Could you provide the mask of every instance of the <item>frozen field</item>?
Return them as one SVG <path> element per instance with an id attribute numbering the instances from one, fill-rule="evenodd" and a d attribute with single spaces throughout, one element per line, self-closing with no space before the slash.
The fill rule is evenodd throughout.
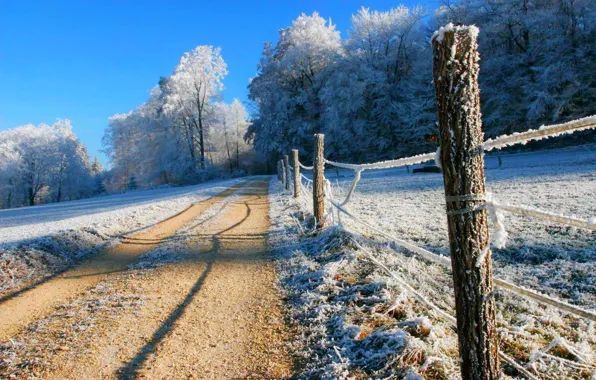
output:
<path id="1" fill-rule="evenodd" d="M 312 199 L 305 195 L 296 203 L 276 182 L 272 184 L 272 228 L 270 243 L 277 248 L 281 283 L 292 306 L 291 317 L 300 327 L 301 337 L 296 343 L 307 365 L 302 377 L 442 379 L 459 379 L 457 339 L 452 323 L 429 307 L 428 302 L 447 314 L 454 315 L 453 285 L 450 270 L 401 248 L 345 216 L 341 219 L 344 227 L 330 227 L 322 234 L 310 235 Z M 495 276 L 593 311 L 596 307 L 596 233 L 505 213 L 505 227 L 509 234 L 506 248 L 493 250 Z M 495 294 L 501 351 L 539 378 L 564 379 L 589 379 L 596 373 L 596 334 L 593 322 L 499 289 Z M 486 158 L 487 190 L 501 203 L 527 206 L 588 220 L 596 215 L 596 146 L 556 151 L 503 155 L 501 168 L 495 156 Z M 442 174 L 427 173 L 411 174 L 404 168 L 365 171 L 347 209 L 367 222 L 399 238 L 433 252 L 448 255 L 448 246 Z M 326 167 L 326 176 L 331 182 L 336 199 L 342 199 L 352 181 L 353 171 Z M 504 365 L 504 378 L 521 378 L 519 372 L 509 365 Z M 371 256 L 386 266 L 396 277 L 392 277 L 370 260 Z M 419 293 L 427 301 L 421 302 L 404 283 Z M 353 239 L 359 240 L 369 253 L 354 245 Z M 357 236 L 375 239 L 376 244 Z"/>
<path id="2" fill-rule="evenodd" d="M 242 180 L 236 179 L 227 181 L 214 182 L 193 186 L 148 190 L 141 190 L 114 195 L 14 209 L 0 210 L 0 246 L 7 244 L 13 244 L 24 240 L 53 234 L 66 230 L 71 230 L 83 228 L 93 228 L 104 234 L 118 234 L 153 223 L 181 211 L 191 203 L 196 202 L 211 196 Z"/>
<path id="3" fill-rule="evenodd" d="M 576 228 L 559 225 L 505 213 L 505 227 L 509 235 L 506 249 L 493 249 L 497 272 L 507 278 L 514 278 L 519 283 L 596 309 L 596 273 L 593 269 L 596 261 L 596 233 Z M 596 145 L 590 148 L 561 150 L 557 151 L 506 155 L 502 156 L 503 165 L 499 168 L 496 156 L 486 157 L 487 189 L 499 203 L 530 206 L 543 210 L 576 217 L 586 220 L 596 216 Z M 437 253 L 449 255 L 442 174 L 434 173 L 408 173 L 405 168 L 390 170 L 365 171 L 348 209 L 366 220 L 398 237 Z M 335 169 L 328 169 L 327 174 L 339 194 L 347 189 L 353 177 L 349 171 L 341 171 L 338 178 Z M 342 220 L 351 228 L 362 229 L 348 218 Z"/>

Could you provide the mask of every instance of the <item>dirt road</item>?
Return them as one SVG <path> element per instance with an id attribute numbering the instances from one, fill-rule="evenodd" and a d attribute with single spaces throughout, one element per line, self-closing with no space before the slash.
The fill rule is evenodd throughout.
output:
<path id="1" fill-rule="evenodd" d="M 3 323 L 0 341 L 8 341 L 0 346 L 0 376 L 59 378 L 277 378 L 290 376 L 292 364 L 287 351 L 289 333 L 283 319 L 280 298 L 274 286 L 275 276 L 273 264 L 267 253 L 265 237 L 269 227 L 267 194 L 268 180 L 259 180 L 230 189 L 208 201 L 195 205 L 146 232 L 132 236 L 123 244 L 78 268 L 8 301 L 0 304 L 0 319 Z M 165 264 L 154 268 L 128 269 L 128 265 L 144 252 L 159 245 Z M 199 217 L 208 209 L 213 215 L 208 218 Z M 184 237 L 183 253 L 176 242 Z M 236 196 L 227 198 L 240 188 Z M 179 231 L 185 225 L 184 236 Z"/>

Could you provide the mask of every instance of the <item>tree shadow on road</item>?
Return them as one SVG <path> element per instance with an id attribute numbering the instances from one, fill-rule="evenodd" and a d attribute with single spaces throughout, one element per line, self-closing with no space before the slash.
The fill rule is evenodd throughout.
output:
<path id="1" fill-rule="evenodd" d="M 117 371 L 119 379 L 133 379 L 137 377 L 138 371 L 147 360 L 150 354 L 154 351 L 156 346 L 165 338 L 176 322 L 183 314 L 188 305 L 192 302 L 197 293 L 201 290 L 206 278 L 211 270 L 213 262 L 209 261 L 205 269 L 181 303 L 172 311 L 168 317 L 154 333 L 150 341 L 138 352 L 136 356 Z"/>

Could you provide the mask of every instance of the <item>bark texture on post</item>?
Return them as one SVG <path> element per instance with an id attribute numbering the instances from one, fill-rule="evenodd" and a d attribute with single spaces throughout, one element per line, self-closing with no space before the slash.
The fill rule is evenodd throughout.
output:
<path id="1" fill-rule="evenodd" d="M 297 149 L 293 149 L 292 151 L 293 161 L 293 165 L 294 171 L 293 175 L 294 185 L 294 198 L 298 198 L 300 194 L 301 179 L 300 178 L 300 172 L 299 153 Z"/>
<path id="2" fill-rule="evenodd" d="M 285 188 L 286 190 L 290 190 L 290 182 L 291 174 L 288 155 L 286 155 L 284 156 L 285 176 L 286 180 L 285 184 Z"/>
<path id="3" fill-rule="evenodd" d="M 286 172 L 283 160 L 280 160 L 280 167 L 281 171 L 282 183 L 283 184 L 285 185 L 287 180 L 286 176 Z"/>
<path id="4" fill-rule="evenodd" d="M 485 192 L 484 162 L 482 147 L 483 140 L 478 81 L 479 68 L 478 63 L 477 39 L 478 29 L 474 26 L 454 26 L 450 24 L 440 29 L 433 37 L 433 71 L 440 132 L 440 153 L 444 179 L 451 256 L 455 294 L 459 347 L 461 359 L 461 372 L 463 380 L 499 379 L 500 371 L 498 357 L 498 337 L 496 327 L 496 310 L 494 298 L 489 296 L 493 288 L 491 251 L 488 246 L 489 238 L 487 212 L 481 207 Z"/>
<path id="5" fill-rule="evenodd" d="M 321 228 L 325 226 L 324 213 L 325 215 L 324 194 L 325 181 L 324 172 L 324 134 L 316 134 L 315 137 L 313 166 L 313 213 L 317 224 L 317 228 Z"/>

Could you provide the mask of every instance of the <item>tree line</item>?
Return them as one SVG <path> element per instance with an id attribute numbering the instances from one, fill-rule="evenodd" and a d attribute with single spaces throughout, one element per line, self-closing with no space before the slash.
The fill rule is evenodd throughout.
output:
<path id="1" fill-rule="evenodd" d="M 525 130 L 544 124 L 568 120 L 596 113 L 596 2 L 589 0 L 445 0 L 440 8 L 432 12 L 420 7 L 399 7 L 383 12 L 362 8 L 352 18 L 347 37 L 342 39 L 335 26 L 317 13 L 301 16 L 279 32 L 278 43 L 265 43 L 256 78 L 249 84 L 249 99 L 253 102 L 255 111 L 247 136 L 257 151 L 268 154 L 272 160 L 299 147 L 303 156 L 312 154 L 313 133 L 324 133 L 326 137 L 326 152 L 330 158 L 359 162 L 373 161 L 424 152 L 436 148 L 437 119 L 432 81 L 432 62 L 430 40 L 433 31 L 448 23 L 475 25 L 480 28 L 480 83 L 484 131 L 488 137 Z M 582 141 L 596 141 L 595 133 L 587 132 L 572 138 Z"/>
<path id="2" fill-rule="evenodd" d="M 97 159 L 91 162 L 85 145 L 81 143 L 73 132 L 72 127 L 69 120 L 59 120 L 52 125 L 42 124 L 35 126 L 31 124 L 0 132 L 0 208 L 7 208 L 76 199 L 87 197 L 106 190 L 101 186 L 101 174 L 103 170 Z"/>
<path id="3" fill-rule="evenodd" d="M 223 82 L 228 69 L 219 48 L 199 46 L 183 55 L 170 76 L 160 78 L 145 102 L 129 112 L 111 116 L 103 140 L 105 151 L 110 159 L 111 169 L 104 172 L 96 159 L 92 164 L 85 147 L 73 133 L 69 120 L 59 120 L 51 125 L 28 125 L 0 132 L 0 207 L 4 208 L 81 198 L 97 194 L 151 186 L 192 184 L 220 176 L 272 171 L 278 157 L 297 147 L 303 156 L 312 154 L 313 133 L 325 133 L 327 157 L 358 163 L 426 152 L 436 147 L 437 120 L 432 79 L 431 34 L 440 26 L 448 23 L 476 25 L 480 28 L 480 80 L 483 129 L 488 137 L 525 130 L 540 125 L 596 114 L 596 2 L 588 0 L 444 0 L 443 6 L 431 12 L 422 7 L 399 7 L 383 12 L 362 8 L 353 15 L 347 35 L 342 38 L 334 25 L 315 12 L 310 16 L 302 14 L 287 27 L 280 30 L 277 43 L 265 43 L 256 75 L 248 86 L 251 115 L 237 98 L 230 105 L 222 101 Z M 568 138 L 583 142 L 596 142 L 595 132 L 584 132 Z"/>

